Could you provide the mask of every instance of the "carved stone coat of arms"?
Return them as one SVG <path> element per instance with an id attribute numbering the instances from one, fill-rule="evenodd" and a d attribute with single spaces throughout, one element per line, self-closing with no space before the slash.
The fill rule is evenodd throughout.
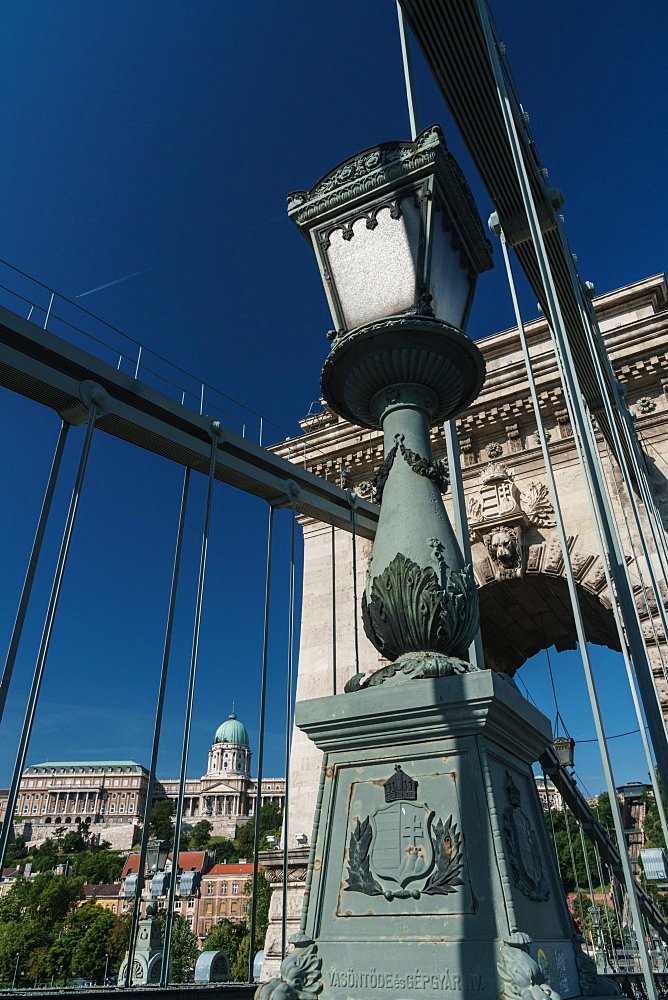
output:
<path id="1" fill-rule="evenodd" d="M 352 828 L 348 848 L 346 891 L 385 896 L 387 900 L 453 893 L 464 883 L 459 876 L 463 867 L 462 838 L 451 815 L 445 820 L 435 817 L 435 812 L 425 803 L 417 802 L 418 782 L 404 772 L 400 765 L 396 765 L 394 774 L 384 785 L 385 805 L 380 805 L 370 816 L 356 821 Z"/>

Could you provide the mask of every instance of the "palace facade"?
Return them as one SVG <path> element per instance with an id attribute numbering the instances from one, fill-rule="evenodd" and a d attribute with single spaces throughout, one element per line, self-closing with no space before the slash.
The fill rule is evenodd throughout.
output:
<path id="1" fill-rule="evenodd" d="M 122 761 L 84 761 L 46 762 L 29 766 L 22 776 L 15 814 L 16 832 L 25 836 L 28 842 L 37 842 L 53 835 L 54 828 L 84 822 L 95 828 L 95 834 L 111 842 L 114 848 L 128 848 L 136 841 L 135 826 L 144 812 L 148 793 L 149 775 L 147 768 L 131 760 Z M 247 729 L 233 713 L 216 730 L 208 757 L 206 773 L 200 778 L 186 780 L 183 819 L 186 832 L 199 820 L 206 819 L 212 823 L 214 834 L 233 838 L 237 828 L 253 816 L 258 798 L 257 781 L 251 775 L 251 751 Z M 285 778 L 263 778 L 259 804 L 275 803 L 282 808 L 285 796 Z M 178 779 L 162 779 L 155 782 L 152 800 L 178 799 Z M 4 814 L 7 792 L 0 794 L 0 820 Z"/>

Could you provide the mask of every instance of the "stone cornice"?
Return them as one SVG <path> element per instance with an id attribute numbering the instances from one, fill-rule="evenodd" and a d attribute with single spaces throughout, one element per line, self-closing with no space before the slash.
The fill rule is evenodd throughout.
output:
<path id="1" fill-rule="evenodd" d="M 668 294 L 665 275 L 658 275 L 595 298 L 596 313 L 602 318 L 613 316 L 629 317 L 629 321 L 602 334 L 617 378 L 628 386 L 627 404 L 633 409 L 639 397 L 648 395 L 656 405 L 656 412 L 638 416 L 638 426 L 651 436 L 662 435 L 668 401 Z M 513 328 L 477 341 L 488 365 L 488 378 L 478 398 L 457 421 L 466 479 L 469 469 L 477 470 L 490 459 L 487 448 L 494 444 L 502 446 L 503 460 L 513 464 L 526 460 L 533 465 L 532 451 L 536 453 L 536 462 L 542 462 L 535 435 L 536 425 L 517 330 Z M 327 411 L 301 422 L 305 434 L 272 449 L 322 476 L 333 480 L 346 470 L 345 482 L 349 487 L 371 479 L 382 458 L 382 437 L 379 431 L 362 430 Z M 555 455 L 571 451 L 572 439 L 563 394 L 545 320 L 540 318 L 526 325 L 545 425 L 551 436 L 550 449 Z M 444 451 L 443 428 L 435 427 L 432 432 L 435 456 L 440 457 Z M 632 314 L 648 306 L 658 311 L 639 318 Z"/>

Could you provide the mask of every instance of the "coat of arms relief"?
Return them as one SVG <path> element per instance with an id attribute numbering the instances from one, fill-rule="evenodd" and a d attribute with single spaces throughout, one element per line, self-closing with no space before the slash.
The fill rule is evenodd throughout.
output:
<path id="1" fill-rule="evenodd" d="M 531 481 L 521 489 L 515 481 L 514 470 L 496 463 L 490 463 L 482 474 L 476 493 L 468 496 L 466 503 L 471 542 L 482 542 L 489 556 L 483 561 L 489 565 L 489 573 L 481 562 L 475 566 L 480 575 L 501 580 L 522 577 L 525 569 L 524 546 L 524 536 L 530 528 L 554 528 L 554 510 L 547 486 L 540 481 Z"/>
<path id="2" fill-rule="evenodd" d="M 452 815 L 446 818 L 438 817 L 426 802 L 418 802 L 418 782 L 403 771 L 397 763 L 394 774 L 383 784 L 385 802 L 364 819 L 358 818 L 353 821 L 348 847 L 346 891 L 384 897 L 388 900 L 452 894 L 465 882 L 459 877 L 464 865 L 462 839 Z"/>

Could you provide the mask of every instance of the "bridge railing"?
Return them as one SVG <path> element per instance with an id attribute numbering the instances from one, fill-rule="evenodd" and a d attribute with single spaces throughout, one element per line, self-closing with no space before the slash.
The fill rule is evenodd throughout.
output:
<path id="1" fill-rule="evenodd" d="M 276 444 L 299 432 L 299 428 L 290 431 L 243 404 L 144 345 L 112 324 L 100 318 L 81 305 L 5 261 L 0 261 L 0 303 L 39 326 L 78 346 L 125 373 L 155 388 L 198 413 L 206 413 L 221 419 L 226 426 L 264 447 Z"/>

